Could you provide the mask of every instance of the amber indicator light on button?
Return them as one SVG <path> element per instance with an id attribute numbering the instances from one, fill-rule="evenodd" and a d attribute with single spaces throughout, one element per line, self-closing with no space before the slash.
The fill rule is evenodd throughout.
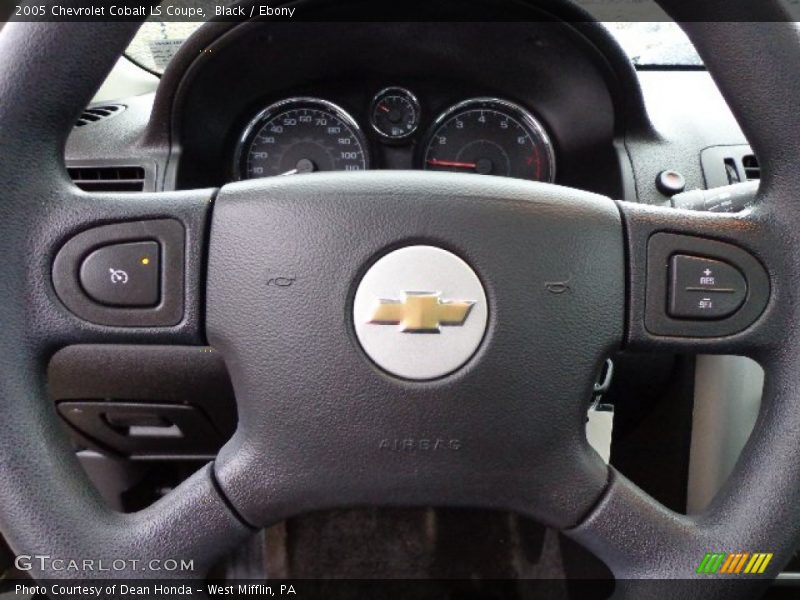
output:
<path id="1" fill-rule="evenodd" d="M 82 262 L 79 273 L 81 286 L 92 301 L 108 306 L 125 307 L 154 307 L 160 302 L 160 248 L 158 242 L 150 240 L 145 241 L 111 244 L 98 248 L 89 254 Z"/>

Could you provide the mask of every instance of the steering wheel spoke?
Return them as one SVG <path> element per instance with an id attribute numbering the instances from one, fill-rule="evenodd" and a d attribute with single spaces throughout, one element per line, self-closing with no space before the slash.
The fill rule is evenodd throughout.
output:
<path id="1" fill-rule="evenodd" d="M 636 350 L 741 354 L 756 358 L 768 373 L 785 375 L 797 369 L 782 358 L 787 351 L 796 357 L 799 350 L 784 333 L 798 317 L 785 282 L 796 271 L 794 254 L 790 250 L 795 234 L 777 218 L 770 197 L 765 195 L 755 209 L 736 215 L 691 212 L 620 203 L 628 238 L 630 290 L 628 347 Z M 759 420 L 732 474 L 708 507 L 698 514 L 682 515 L 664 507 L 612 468 L 608 490 L 580 525 L 565 532 L 604 559 L 618 580 L 616 598 L 659 597 L 662 593 L 724 597 L 756 597 L 796 550 L 796 541 L 776 533 L 777 522 L 766 528 L 754 514 L 782 514 L 788 505 L 797 506 L 800 465 L 793 440 L 800 425 L 791 390 L 768 377 Z M 757 304 L 746 322 L 716 320 L 721 332 L 712 334 L 705 325 L 711 320 L 679 319 L 657 321 L 655 327 L 676 327 L 675 332 L 653 331 L 647 305 L 655 301 L 663 316 L 670 308 L 671 285 L 676 283 L 674 256 L 687 254 L 729 263 L 742 273 L 749 288 L 740 310 L 747 310 L 749 301 Z M 721 564 L 712 574 L 736 573 L 740 561 L 744 570 L 755 555 L 770 555 L 749 579 L 711 578 L 699 583 L 695 578 L 706 555 L 748 555 L 738 559 L 733 571 Z M 783 471 L 777 474 L 773 466 L 775 455 L 782 456 Z M 640 581 L 655 577 L 673 580 L 663 584 Z M 654 269 L 661 281 L 653 295 Z M 751 284 L 755 278 L 763 278 L 756 287 Z M 702 296 L 715 298 L 708 290 Z M 766 296 L 752 298 L 756 291 Z M 719 284 L 705 280 L 709 287 Z"/>
<path id="2" fill-rule="evenodd" d="M 0 459 L 0 468 L 6 473 L 0 525 L 13 549 L 31 563 L 31 575 L 37 578 L 58 578 L 87 577 L 87 572 L 63 568 L 71 561 L 91 561 L 92 577 L 163 579 L 168 578 L 192 579 L 204 577 L 210 567 L 252 534 L 252 529 L 231 510 L 216 484 L 211 465 L 206 465 L 153 505 L 136 513 L 122 514 L 110 508 L 90 483 L 74 457 L 74 452 L 51 411 L 43 412 L 36 402 L 16 403 L 15 412 L 26 425 L 24 435 L 29 442 L 22 444 L 7 444 Z M 34 399 L 45 396 L 43 389 L 34 389 L 38 374 L 17 370 L 14 379 L 4 371 L 2 394 L 19 393 L 14 397 Z M 13 438 L 8 419 L 0 429 L 3 439 Z"/>
<path id="3" fill-rule="evenodd" d="M 71 190 L 59 201 L 48 206 L 45 214 L 39 216 L 29 240 L 36 250 L 28 254 L 31 260 L 27 279 L 33 288 L 28 298 L 28 307 L 38 310 L 30 324 L 49 340 L 48 348 L 78 343 L 166 343 L 203 344 L 201 326 L 202 271 L 206 231 L 215 190 L 143 194 L 88 194 Z"/>
<path id="4" fill-rule="evenodd" d="M 88 557 L 119 566 L 105 575 L 119 577 L 201 577 L 210 564 L 251 531 L 229 508 L 216 487 L 211 466 L 207 465 L 156 504 L 138 513 L 124 515 L 113 511 L 100 499 L 79 466 L 50 402 L 43 386 L 49 357 L 58 349 L 72 344 L 123 343 L 198 344 L 204 342 L 200 324 L 201 270 L 204 238 L 214 190 L 151 194 L 87 194 L 76 190 L 66 179 L 56 180 L 47 203 L 34 203 L 18 211 L 17 227 L 0 241 L 5 252 L 4 279 L 25 287 L 23 292 L 8 294 L 3 303 L 2 372 L 1 396 L 6 399 L 23 398 L 6 412 L 16 415 L 0 425 L 0 435 L 5 441 L 24 434 L 27 444 L 4 443 L 0 467 L 7 477 L 3 490 L 2 530 L 15 531 L 14 523 L 29 522 L 30 527 L 8 538 L 16 551 L 28 555 L 46 555 L 58 560 Z M 156 286 L 160 296 L 152 306 L 130 309 L 96 301 L 80 276 L 85 263 L 108 247 L 155 241 L 155 252 L 135 256 L 142 268 L 157 268 Z M 178 293 L 176 309 L 163 324 L 148 319 L 148 311 L 158 314 L 166 293 Z M 33 572 L 40 577 L 66 577 L 71 573 L 54 570 L 51 563 L 35 563 Z M 108 285 L 135 285 L 137 275 L 127 266 L 127 280 Z M 25 473 L 24 482 L 15 474 Z"/>
<path id="5" fill-rule="evenodd" d="M 746 500 L 738 494 L 723 494 L 701 514 L 687 516 L 667 509 L 618 472 L 612 470 L 609 487 L 599 503 L 581 524 L 564 533 L 602 558 L 615 576 L 616 582 L 615 598 L 658 598 L 667 596 L 688 597 L 758 597 L 780 570 L 781 565 L 793 553 L 793 548 L 781 546 L 746 524 L 735 530 L 730 529 L 730 519 L 747 519 L 748 515 L 739 515 L 732 503 Z M 708 554 L 716 564 L 704 571 Z M 755 565 L 753 577 L 735 577 L 748 569 L 748 576 Z M 708 575 L 727 574 L 731 577 L 712 577 Z M 705 579 L 697 580 L 700 572 Z"/>
<path id="6" fill-rule="evenodd" d="M 48 495 L 38 494 L 44 483 L 31 482 L 8 492 L 15 494 L 14 503 L 7 504 L 3 517 L 4 528 L 15 519 L 27 521 L 28 527 L 12 541 L 17 552 L 31 557 L 32 575 L 38 578 L 86 577 L 86 573 L 62 568 L 68 561 L 90 559 L 95 566 L 93 577 L 162 579 L 167 578 L 192 579 L 204 577 L 213 565 L 254 532 L 231 511 L 215 486 L 211 465 L 206 465 L 153 505 L 136 513 L 122 514 L 111 510 L 84 481 L 85 477 L 63 461 L 65 454 L 58 457 L 63 473 L 47 482 Z M 54 519 L 28 521 L 24 515 L 31 511 L 52 514 Z M 29 467 L 46 475 L 39 462 Z M 53 497 L 61 498 L 60 502 L 53 502 Z"/>
<path id="7" fill-rule="evenodd" d="M 633 350 L 645 350 L 739 354 L 757 356 L 779 341 L 773 333 L 786 314 L 779 305 L 787 299 L 774 273 L 786 266 L 773 264 L 776 246 L 782 242 L 773 235 L 766 208 L 759 208 L 740 214 L 727 214 L 687 211 L 620 202 L 626 229 L 629 267 L 629 293 L 627 346 Z"/>
<path id="8" fill-rule="evenodd" d="M 791 443 L 784 443 L 800 425 L 796 409 L 787 402 L 789 394 L 785 390 L 767 388 L 759 421 L 733 472 L 709 505 L 701 513 L 684 515 L 666 508 L 612 468 L 609 488 L 583 522 L 565 533 L 603 558 L 630 597 L 658 597 L 654 585 L 644 586 L 630 585 L 631 580 L 654 578 L 682 580 L 686 588 L 696 594 L 714 591 L 715 597 L 756 597 L 758 591 L 777 575 L 796 550 L 796 540 L 777 533 L 784 525 L 776 522 L 765 527 L 758 517 L 762 514 L 785 514 L 785 523 L 791 522 L 790 512 L 800 499 L 795 483 L 800 475 L 800 462 Z M 749 584 L 741 579 L 725 579 L 706 584 L 690 581 L 698 574 L 737 574 L 746 570 L 752 576 Z M 701 565 L 707 554 L 740 555 L 738 562 L 704 571 Z M 777 474 L 772 467 L 774 453 L 791 458 L 784 461 L 785 470 Z"/>

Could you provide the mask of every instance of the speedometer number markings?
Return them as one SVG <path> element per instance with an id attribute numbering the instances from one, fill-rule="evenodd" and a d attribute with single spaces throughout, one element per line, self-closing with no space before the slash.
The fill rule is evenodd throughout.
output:
<path id="1" fill-rule="evenodd" d="M 311 98 L 296 98 L 280 102 L 259 113 L 246 130 L 238 154 L 237 165 L 241 179 L 286 175 L 295 175 L 321 171 L 359 171 L 368 169 L 368 156 L 364 139 L 355 121 L 342 109 L 327 101 Z"/>

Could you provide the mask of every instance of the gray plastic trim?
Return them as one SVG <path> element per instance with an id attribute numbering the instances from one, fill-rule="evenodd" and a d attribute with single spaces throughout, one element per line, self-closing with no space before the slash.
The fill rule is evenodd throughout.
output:
<path id="1" fill-rule="evenodd" d="M 697 514 L 707 507 L 732 471 L 753 429 L 760 409 L 764 378 L 764 371 L 754 360 L 737 356 L 717 356 L 701 355 L 696 360 L 694 406 L 687 497 L 687 512 Z"/>

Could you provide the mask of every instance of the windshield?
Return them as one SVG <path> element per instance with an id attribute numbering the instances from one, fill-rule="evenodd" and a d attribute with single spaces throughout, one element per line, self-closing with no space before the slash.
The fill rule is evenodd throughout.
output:
<path id="1" fill-rule="evenodd" d="M 636 66 L 674 66 L 693 67 L 702 66 L 702 62 L 685 33 L 673 22 L 618 22 L 604 23 Z M 127 56 L 146 69 L 160 74 L 183 42 L 203 23 L 199 22 L 170 22 L 148 21 L 142 27 L 127 50 Z"/>
<path id="2" fill-rule="evenodd" d="M 702 66 L 702 61 L 691 42 L 681 28 L 673 22 L 604 22 L 606 26 L 629 57 L 635 66 L 672 66 L 695 67 Z"/>
<path id="3" fill-rule="evenodd" d="M 701 67 L 702 62 L 688 38 L 676 23 L 672 22 L 653 0 L 572 0 L 606 26 L 636 66 L 643 67 Z M 201 22 L 171 22 L 147 21 L 128 49 L 128 57 L 152 72 L 161 73 L 182 42 L 202 24 Z M 208 5 L 210 15 L 214 13 L 212 6 L 221 3 L 217 0 L 172 0 L 171 4 L 195 7 Z M 800 0 L 786 0 L 791 5 L 799 4 Z"/>

